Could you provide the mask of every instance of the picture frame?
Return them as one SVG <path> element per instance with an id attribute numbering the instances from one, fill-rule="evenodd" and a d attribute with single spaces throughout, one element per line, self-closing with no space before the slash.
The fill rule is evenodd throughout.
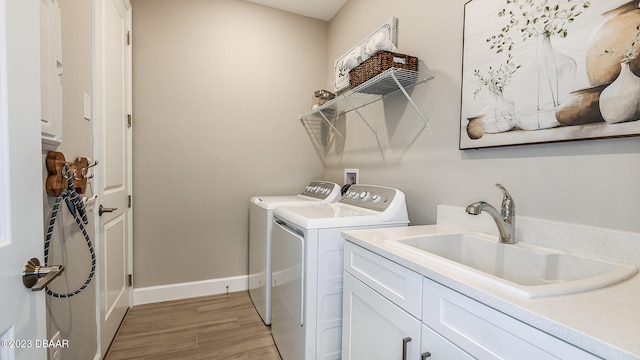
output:
<path id="1" fill-rule="evenodd" d="M 349 85 L 349 70 L 343 66 L 344 59 L 358 49 L 363 49 L 375 35 L 381 32 L 397 47 L 397 41 L 398 37 L 397 30 L 397 18 L 392 17 L 384 23 L 365 38 L 340 57 L 334 62 L 334 91 L 337 93 L 348 89 Z"/>
<path id="2" fill-rule="evenodd" d="M 464 6 L 463 54 L 459 149 L 465 149 L 630 136 L 640 135 L 640 21 L 639 0 L 548 0 L 546 8 L 525 0 L 470 0 Z M 633 83 L 633 91 L 619 89 L 621 82 Z"/>
<path id="3" fill-rule="evenodd" d="M 344 185 L 348 184 L 352 185 L 354 184 L 358 184 L 359 174 L 359 169 L 345 169 L 344 172 Z"/>

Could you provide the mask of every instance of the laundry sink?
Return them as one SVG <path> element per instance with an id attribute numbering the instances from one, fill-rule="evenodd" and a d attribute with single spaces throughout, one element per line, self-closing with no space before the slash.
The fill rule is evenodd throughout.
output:
<path id="1" fill-rule="evenodd" d="M 500 244 L 495 237 L 476 233 L 461 233 L 459 234 L 447 234 L 429 235 L 393 240 L 386 240 L 388 244 L 410 251 L 427 261 L 435 262 L 475 277 L 480 281 L 497 286 L 521 296 L 531 298 L 570 294 L 606 287 L 627 279 L 639 272 L 636 267 L 566 253 L 558 250 L 520 243 L 514 244 Z"/>

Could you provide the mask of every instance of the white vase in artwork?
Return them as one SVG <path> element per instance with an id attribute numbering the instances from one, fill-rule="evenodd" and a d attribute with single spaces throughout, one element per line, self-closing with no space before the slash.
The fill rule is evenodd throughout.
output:
<path id="1" fill-rule="evenodd" d="M 517 123 L 518 127 L 524 130 L 535 130 L 555 127 L 560 125 L 555 116 L 555 110 L 562 102 L 569 98 L 570 94 L 574 87 L 577 66 L 573 59 L 555 50 L 552 45 L 549 36 L 544 34 L 537 37 L 530 63 L 523 67 L 519 75 L 514 81 L 514 98 Z"/>
<path id="2" fill-rule="evenodd" d="M 640 15 L 639 0 L 631 0 L 614 9 L 607 11 L 602 14 L 606 19 L 594 32 L 589 42 L 585 56 L 585 68 L 587 77 L 591 86 L 596 86 L 608 84 L 614 81 L 619 73 L 624 51 L 619 51 L 604 57 L 603 55 L 607 50 L 616 49 L 624 49 L 630 46 L 632 51 L 640 52 L 640 42 L 633 40 L 636 38 L 638 31 L 637 27 L 640 22 Z M 640 75 L 640 56 L 630 60 L 630 68 L 635 74 Z"/>
<path id="3" fill-rule="evenodd" d="M 640 78 L 635 75 L 630 69 L 630 60 L 628 59 L 621 62 L 621 70 L 616 80 L 603 90 L 600 97 L 600 111 L 605 121 L 612 124 L 621 122 L 632 121 L 640 119 Z"/>
<path id="4" fill-rule="evenodd" d="M 514 103 L 506 99 L 501 91 L 491 91 L 491 101 L 485 108 L 480 111 L 480 114 L 484 115 L 482 119 L 484 126 L 484 133 L 499 133 L 511 130 L 516 124 Z"/>

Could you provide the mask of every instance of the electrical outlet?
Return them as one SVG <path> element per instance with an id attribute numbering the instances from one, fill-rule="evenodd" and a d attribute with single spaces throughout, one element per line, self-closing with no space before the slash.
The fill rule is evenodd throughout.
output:
<path id="1" fill-rule="evenodd" d="M 344 184 L 351 184 L 349 185 L 358 184 L 359 182 L 359 169 L 344 169 Z"/>
<path id="2" fill-rule="evenodd" d="M 61 348 L 56 346 L 51 346 L 47 348 L 48 350 L 48 359 L 51 360 L 62 360 L 61 353 Z M 50 339 L 50 344 L 56 344 L 60 343 L 60 341 L 61 335 L 59 331 Z"/>

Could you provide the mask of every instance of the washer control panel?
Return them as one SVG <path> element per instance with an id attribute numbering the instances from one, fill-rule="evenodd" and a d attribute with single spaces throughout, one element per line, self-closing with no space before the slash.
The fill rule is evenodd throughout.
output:
<path id="1" fill-rule="evenodd" d="M 340 191 L 340 187 L 336 184 L 331 182 L 315 181 L 307 185 L 304 191 L 299 195 L 302 195 L 320 199 L 325 199 L 337 192 L 338 194 Z"/>
<path id="2" fill-rule="evenodd" d="M 382 212 L 386 210 L 395 201 L 405 201 L 398 195 L 402 193 L 396 189 L 386 187 L 371 185 L 363 185 L 353 184 L 339 202 L 361 207 Z"/>

